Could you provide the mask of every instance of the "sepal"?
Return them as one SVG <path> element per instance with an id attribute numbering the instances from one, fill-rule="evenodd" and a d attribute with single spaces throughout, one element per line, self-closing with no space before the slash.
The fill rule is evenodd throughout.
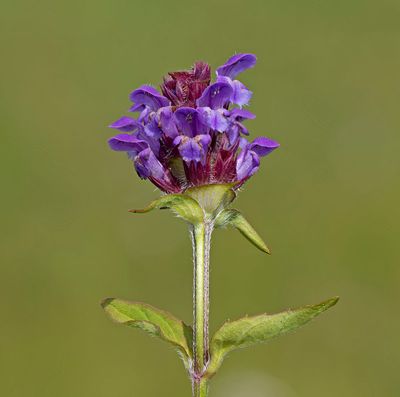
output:
<path id="1" fill-rule="evenodd" d="M 270 250 L 262 239 L 259 235 L 251 225 L 239 211 L 235 209 L 226 209 L 221 211 L 216 219 L 215 223 L 215 227 L 225 227 L 230 226 L 234 227 L 249 241 L 256 247 L 265 253 L 270 254 Z"/>
<path id="2" fill-rule="evenodd" d="M 293 310 L 289 310 L 276 314 L 270 315 L 266 314 L 250 317 L 245 317 L 235 321 L 228 321 L 215 333 L 211 341 L 210 348 L 210 352 L 211 358 L 205 375 L 210 378 L 217 372 L 227 354 L 234 350 L 266 342 L 277 336 L 293 331 L 305 324 L 329 308 L 336 304 L 339 298 L 335 297 L 319 304 L 301 307 Z"/>
<path id="3" fill-rule="evenodd" d="M 119 299 L 111 298 L 102 300 L 101 305 L 105 311 L 114 322 L 141 329 L 152 337 L 156 337 L 173 345 L 183 360 L 187 370 L 190 370 L 192 361 L 192 348 L 193 332 L 192 328 L 168 312 L 140 302 L 130 302 Z"/>

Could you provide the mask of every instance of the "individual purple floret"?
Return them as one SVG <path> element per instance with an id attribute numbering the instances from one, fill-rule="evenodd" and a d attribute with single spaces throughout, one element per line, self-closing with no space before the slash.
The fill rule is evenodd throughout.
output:
<path id="1" fill-rule="evenodd" d="M 277 142 L 265 137 L 259 137 L 250 142 L 245 138 L 249 133 L 243 122 L 248 119 L 254 119 L 255 115 L 243 108 L 250 100 L 252 93 L 245 85 L 235 79 L 238 74 L 255 65 L 256 57 L 252 54 L 237 54 L 216 70 L 217 80 L 210 85 L 210 66 L 203 62 L 196 62 L 190 70 L 169 73 L 161 86 L 161 93 L 151 86 L 144 85 L 130 94 L 132 105 L 130 112 L 139 112 L 137 119 L 124 116 L 109 126 L 122 132 L 109 140 L 109 146 L 114 150 L 127 152 L 140 178 L 149 180 L 164 192 L 171 193 L 180 193 L 191 187 L 200 185 L 233 183 L 238 188 L 258 170 L 261 158 L 280 146 Z"/>

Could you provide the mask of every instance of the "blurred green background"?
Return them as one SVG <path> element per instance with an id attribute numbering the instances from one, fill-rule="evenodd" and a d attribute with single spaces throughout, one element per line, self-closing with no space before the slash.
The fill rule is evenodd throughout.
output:
<path id="1" fill-rule="evenodd" d="M 263 346 L 231 354 L 212 383 L 210 397 L 367 397 L 400 395 L 399 302 L 400 137 L 399 133 L 400 3 L 396 0 L 289 1 L 285 0 L 214 1 L 188 2 L 179 1 L 3 0 L 0 17 L 1 69 L 1 196 L 2 218 L 1 257 L 0 395 L 11 397 L 67 397 L 190 396 L 190 386 L 181 364 L 170 347 L 135 330 L 112 324 L 99 307 L 100 298 L 111 296 L 144 301 L 168 310 L 190 323 L 192 277 L 190 244 L 185 225 L 164 211 L 138 217 L 127 213 L 128 208 L 143 206 L 159 195 L 151 184 L 139 180 L 124 155 L 109 151 L 105 140 L 114 133 L 105 126 L 122 115 L 129 105 L 128 93 L 143 83 L 158 84 L 166 72 L 188 67 L 196 60 L 208 60 L 214 69 L 236 52 L 255 52 L 259 64 L 240 78 L 254 91 L 251 107 L 258 119 L 247 123 L 253 135 L 265 134 L 281 142 L 281 148 L 263 161 L 262 168 L 241 193 L 236 204 L 271 246 L 274 255 L 265 257 L 233 230 L 215 233 L 212 252 L 211 291 L 211 327 L 213 331 L 226 319 L 265 311 L 272 312 L 341 295 L 340 304 L 307 327 Z"/>

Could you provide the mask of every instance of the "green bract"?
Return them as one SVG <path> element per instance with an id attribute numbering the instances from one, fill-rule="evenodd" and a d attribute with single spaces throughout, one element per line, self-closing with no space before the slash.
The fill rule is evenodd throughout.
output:
<path id="1" fill-rule="evenodd" d="M 225 209 L 221 211 L 216 219 L 215 226 L 218 227 L 225 227 L 230 226 L 234 227 L 239 230 L 241 234 L 260 250 L 266 253 L 270 254 L 270 251 L 262 239 L 254 229 L 239 211 L 235 209 Z"/>
<path id="2" fill-rule="evenodd" d="M 153 201 L 150 205 L 143 209 L 134 209 L 129 212 L 136 213 L 145 213 L 149 212 L 154 209 L 170 209 L 177 215 L 190 223 L 194 224 L 203 221 L 203 212 L 201 208 L 197 202 L 189 196 L 182 194 L 172 194 L 170 195 L 165 195 Z"/>
<path id="3" fill-rule="evenodd" d="M 196 224 L 206 221 L 213 221 L 223 209 L 224 209 L 235 199 L 236 193 L 232 190 L 233 184 L 217 185 L 206 185 L 202 187 L 198 187 L 187 189 L 183 194 L 170 194 L 162 196 L 158 199 L 154 200 L 150 205 L 143 209 L 134 209 L 129 211 L 135 213 L 146 213 L 154 209 L 170 209 L 181 218 L 192 224 Z"/>
<path id="4" fill-rule="evenodd" d="M 262 251 L 269 254 L 270 250 L 262 239 L 241 213 L 237 210 L 228 208 L 236 197 L 236 193 L 233 189 L 233 184 L 217 185 L 208 185 L 188 189 L 182 194 L 171 194 L 162 196 L 143 209 L 134 209 L 129 211 L 133 213 L 147 213 L 154 209 L 169 209 L 181 218 L 193 225 L 204 222 L 211 223 L 214 228 L 221 228 L 231 226 L 236 228 L 247 239 L 254 245 Z"/>

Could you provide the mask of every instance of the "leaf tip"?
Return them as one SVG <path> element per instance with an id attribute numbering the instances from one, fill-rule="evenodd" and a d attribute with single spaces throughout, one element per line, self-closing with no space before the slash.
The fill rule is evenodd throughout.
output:
<path id="1" fill-rule="evenodd" d="M 102 300 L 101 300 L 100 304 L 103 309 L 106 310 L 108 306 L 109 306 L 114 299 L 115 298 L 106 298 Z"/>
<path id="2" fill-rule="evenodd" d="M 260 250 L 265 253 L 269 255 L 271 255 L 271 251 L 265 243 L 261 246 L 260 245 Z"/>
<path id="3" fill-rule="evenodd" d="M 145 213 L 146 211 L 142 209 L 131 209 L 129 210 L 128 211 L 128 212 L 133 213 Z"/>
<path id="4" fill-rule="evenodd" d="M 332 307 L 336 305 L 340 298 L 338 297 L 340 296 L 336 296 L 324 301 L 317 305 L 315 306 L 319 307 L 320 312 L 326 311 L 327 310 Z"/>
<path id="5" fill-rule="evenodd" d="M 333 297 L 325 302 L 325 303 L 327 307 L 328 308 L 333 306 L 336 305 L 340 298 L 339 296 L 334 296 L 336 297 Z"/>

